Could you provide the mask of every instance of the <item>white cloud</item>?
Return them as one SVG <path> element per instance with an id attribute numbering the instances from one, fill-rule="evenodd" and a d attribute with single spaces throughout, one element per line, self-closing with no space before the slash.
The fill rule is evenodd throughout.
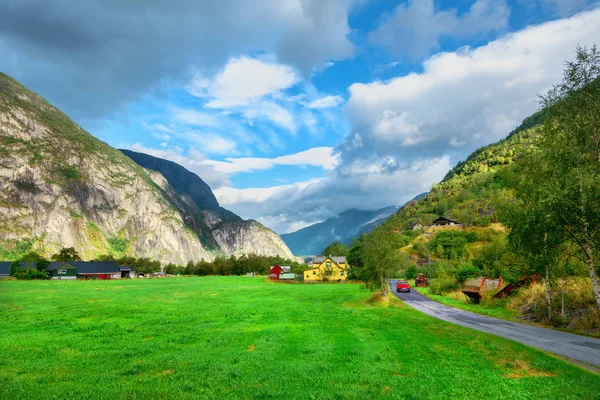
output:
<path id="1" fill-rule="evenodd" d="M 407 4 L 401 4 L 396 7 L 391 14 L 384 17 L 379 27 L 368 35 L 372 43 L 389 48 L 392 54 L 398 57 L 419 58 L 427 55 L 431 50 L 439 47 L 439 39 L 443 36 L 465 37 L 471 35 L 501 30 L 507 26 L 510 14 L 510 9 L 505 0 L 476 0 L 468 11 L 458 16 L 457 9 L 441 10 L 436 10 L 433 0 L 409 0 Z"/>
<path id="2" fill-rule="evenodd" d="M 323 168 L 325 170 L 331 170 L 337 165 L 338 161 L 337 156 L 332 154 L 332 148 L 328 147 L 316 147 L 298 153 L 272 158 L 228 158 L 224 161 L 207 160 L 205 163 L 214 167 L 215 170 L 230 175 L 242 172 L 247 172 L 265 170 L 272 168 L 277 165 L 316 166 Z"/>
<path id="3" fill-rule="evenodd" d="M 271 101 L 260 101 L 252 107 L 246 108 L 243 112 L 243 116 L 251 121 L 257 119 L 266 119 L 283 128 L 295 134 L 297 128 L 292 114 L 285 108 Z"/>
<path id="4" fill-rule="evenodd" d="M 174 117 L 176 122 L 187 125 L 191 126 L 212 127 L 214 128 L 222 126 L 222 123 L 216 115 L 194 110 L 184 109 L 176 109 L 174 112 Z"/>
<path id="5" fill-rule="evenodd" d="M 214 192 L 221 203 L 242 217 L 252 217 L 279 233 L 287 233 L 326 219 L 351 208 L 376 209 L 391 205 L 404 203 L 419 193 L 428 190 L 432 184 L 440 180 L 451 166 L 449 156 L 436 159 L 418 159 L 404 169 L 385 174 L 380 169 L 365 171 L 335 171 L 329 177 L 288 185 L 283 185 L 266 188 L 253 188 L 245 189 L 223 188 Z"/>
<path id="6" fill-rule="evenodd" d="M 600 40 L 600 9 L 558 21 L 550 22 L 508 35 L 479 48 L 464 48 L 454 52 L 437 54 L 423 62 L 423 73 L 414 73 L 384 82 L 378 81 L 366 84 L 354 84 L 349 88 L 350 98 L 345 107 L 355 132 L 361 135 L 363 146 L 357 149 L 339 147 L 343 163 L 350 163 L 357 159 L 371 161 L 389 155 L 402 160 L 412 159 L 416 156 L 437 157 L 444 154 L 452 154 L 454 158 L 463 157 L 475 148 L 503 138 L 526 117 L 538 108 L 536 95 L 560 80 L 564 60 L 572 59 L 576 44 L 589 45 Z"/>
<path id="7" fill-rule="evenodd" d="M 180 136 L 184 137 L 193 144 L 198 145 L 202 148 L 203 152 L 207 154 L 230 155 L 235 155 L 239 154 L 236 148 L 236 141 L 224 138 L 215 134 L 192 131 L 187 131 Z"/>
<path id="8" fill-rule="evenodd" d="M 148 148 L 138 143 L 123 146 L 123 148 L 147 154 L 172 161 L 195 173 L 210 186 L 213 190 L 225 186 L 231 186 L 231 183 L 225 174 L 217 170 L 210 165 L 206 163 L 207 157 L 199 151 L 193 148 L 189 150 L 186 155 L 180 148 L 158 149 Z"/>
<path id="9" fill-rule="evenodd" d="M 352 124 L 352 132 L 335 151 L 341 160 L 325 179 L 300 188 L 286 185 L 285 189 L 239 192 L 228 197 L 228 207 L 240 215 L 253 217 L 281 233 L 301 227 L 299 221 L 309 224 L 320 221 L 349 208 L 374 209 L 394 204 L 400 205 L 441 179 L 454 164 L 478 147 L 502 139 L 526 117 L 538 108 L 536 95 L 560 80 L 564 61 L 572 58 L 576 44 L 587 45 L 600 41 L 600 9 L 562 20 L 542 24 L 501 38 L 475 49 L 465 48 L 455 52 L 437 54 L 424 62 L 423 71 L 387 81 L 352 85 L 349 89 L 350 95 L 345 110 Z M 253 201 L 255 194 L 261 201 Z"/>
<path id="10" fill-rule="evenodd" d="M 223 69 L 212 78 L 197 74 L 189 85 L 190 93 L 198 97 L 207 97 L 211 100 L 205 106 L 211 108 L 230 108 L 250 105 L 254 101 L 292 86 L 298 82 L 299 78 L 294 69 L 290 66 L 243 56 L 230 59 Z"/>
<path id="11" fill-rule="evenodd" d="M 337 95 L 335 96 L 329 95 L 324 97 L 316 99 L 310 102 L 307 106 L 309 108 L 318 109 L 325 108 L 329 108 L 336 107 L 341 104 L 344 100 L 342 96 Z"/>

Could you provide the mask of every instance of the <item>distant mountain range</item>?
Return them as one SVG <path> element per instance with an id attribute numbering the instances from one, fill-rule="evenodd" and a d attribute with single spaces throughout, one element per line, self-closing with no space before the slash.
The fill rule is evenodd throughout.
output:
<path id="1" fill-rule="evenodd" d="M 338 241 L 348 245 L 355 238 L 360 236 L 361 234 L 369 232 L 377 226 L 384 222 L 387 218 L 398 210 L 398 206 L 389 206 L 378 210 L 370 211 L 352 209 L 330 218 L 325 221 L 306 227 L 294 232 L 286 234 L 280 236 L 295 255 L 318 255 L 328 245 L 333 242 Z"/>

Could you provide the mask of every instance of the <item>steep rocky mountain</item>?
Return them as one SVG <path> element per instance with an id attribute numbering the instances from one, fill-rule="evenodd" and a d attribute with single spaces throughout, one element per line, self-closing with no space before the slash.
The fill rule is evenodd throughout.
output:
<path id="1" fill-rule="evenodd" d="M 219 255 L 244 254 L 277 255 L 290 259 L 293 255 L 278 235 L 255 221 L 244 221 L 234 214 L 221 208 L 209 187 L 198 177 L 177 164 L 147 156 L 131 154 L 143 167 L 121 152 L 95 138 L 38 95 L 28 90 L 11 78 L 0 73 L 0 258 L 13 259 L 31 248 L 47 256 L 64 247 L 74 247 L 86 259 L 92 259 L 102 254 L 129 255 L 182 264 L 188 261 L 210 260 Z"/>
<path id="2" fill-rule="evenodd" d="M 374 228 L 385 221 L 391 215 L 399 209 L 395 206 L 391 206 L 373 211 L 369 211 L 352 209 L 330 218 L 320 223 L 314 224 L 291 233 L 281 235 L 282 238 L 295 255 L 314 255 L 319 254 L 326 246 L 335 241 L 337 241 L 348 244 L 355 238 L 359 236 L 363 233 L 369 232 Z"/>

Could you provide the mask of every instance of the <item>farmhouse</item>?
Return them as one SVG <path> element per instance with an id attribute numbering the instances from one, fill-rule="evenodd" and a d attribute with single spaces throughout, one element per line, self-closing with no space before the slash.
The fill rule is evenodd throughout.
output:
<path id="1" fill-rule="evenodd" d="M 5 278 L 10 277 L 10 270 L 11 262 L 0 262 L 0 278 Z"/>
<path id="2" fill-rule="evenodd" d="M 345 257 L 335 257 L 331 256 L 325 257 L 317 257 L 313 258 L 310 264 L 311 268 L 305 271 L 304 272 L 304 281 L 308 282 L 328 280 L 331 281 L 345 281 L 347 278 L 347 262 Z"/>
<path id="3" fill-rule="evenodd" d="M 416 222 L 411 222 L 409 225 L 409 229 L 412 230 L 419 230 L 424 228 L 422 227 L 424 227 L 422 223 L 418 221 L 414 221 Z"/>
<path id="4" fill-rule="evenodd" d="M 444 218 L 443 216 L 433 221 L 433 226 L 461 226 L 462 224 L 458 221 L 445 217 Z"/>
<path id="5" fill-rule="evenodd" d="M 269 274 L 269 278 L 271 281 L 275 281 L 279 280 L 280 275 L 283 271 L 283 268 L 276 264 L 270 268 Z"/>
<path id="6" fill-rule="evenodd" d="M 120 266 L 115 262 L 95 262 L 51 262 L 46 271 L 52 279 L 116 279 L 132 277 L 134 272 L 132 267 L 126 266 Z"/>

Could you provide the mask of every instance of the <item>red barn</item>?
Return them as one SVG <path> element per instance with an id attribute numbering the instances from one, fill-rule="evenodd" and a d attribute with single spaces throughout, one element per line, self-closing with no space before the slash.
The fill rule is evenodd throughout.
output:
<path id="1" fill-rule="evenodd" d="M 280 266 L 276 264 L 275 266 L 271 267 L 269 274 L 269 279 L 273 281 L 275 281 L 279 280 L 280 274 L 281 274 L 283 270 Z"/>

